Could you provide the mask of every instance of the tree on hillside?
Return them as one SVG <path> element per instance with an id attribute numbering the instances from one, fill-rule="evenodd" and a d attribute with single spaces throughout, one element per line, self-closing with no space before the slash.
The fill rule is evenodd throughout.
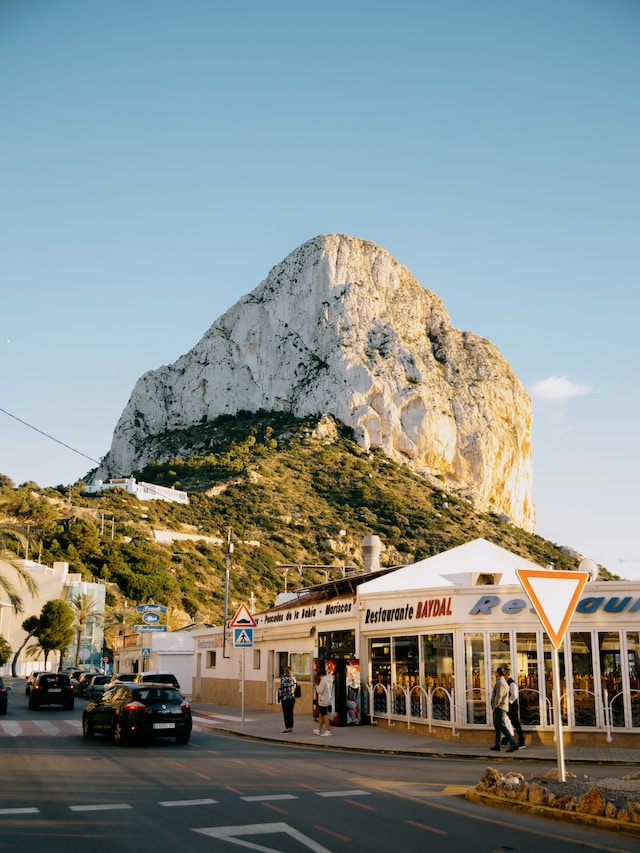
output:
<path id="1" fill-rule="evenodd" d="M 39 647 L 44 651 L 44 665 L 46 670 L 48 658 L 51 651 L 59 650 L 61 654 L 61 664 L 64 651 L 73 639 L 74 633 L 73 627 L 75 618 L 74 611 L 66 601 L 59 599 L 47 601 L 41 611 L 37 636 Z"/>
<path id="2" fill-rule="evenodd" d="M 0 522 L 0 588 L 4 590 L 15 613 L 23 612 L 24 608 L 23 601 L 10 575 L 15 575 L 21 584 L 25 586 L 32 597 L 36 597 L 38 590 L 38 584 L 34 577 L 23 567 L 15 550 L 16 545 L 20 545 L 23 553 L 28 554 L 29 538 L 18 525 L 5 520 Z"/>
<path id="3" fill-rule="evenodd" d="M 32 637 L 36 635 L 39 627 L 39 618 L 34 615 L 29 617 L 22 622 L 22 629 L 27 632 L 26 636 L 22 643 L 13 656 L 12 667 L 12 676 L 17 678 L 17 663 L 21 652 Z"/>
<path id="4" fill-rule="evenodd" d="M 93 597 L 87 593 L 80 593 L 71 597 L 70 602 L 75 617 L 76 643 L 75 666 L 78 667 L 79 663 L 82 641 L 86 627 L 89 622 L 103 622 L 103 615 L 101 610 Z"/>

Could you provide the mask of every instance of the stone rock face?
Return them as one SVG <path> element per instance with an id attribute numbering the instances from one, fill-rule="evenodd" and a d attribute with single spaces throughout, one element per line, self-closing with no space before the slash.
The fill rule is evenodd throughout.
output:
<path id="1" fill-rule="evenodd" d="M 149 438 L 242 411 L 286 411 L 300 417 L 328 414 L 352 427 L 362 448 L 379 447 L 390 457 L 447 486 L 467 492 L 478 510 L 504 513 L 517 525 L 532 531 L 536 520 L 532 502 L 531 405 L 527 392 L 493 343 L 472 333 L 453 329 L 446 309 L 436 295 L 420 286 L 408 270 L 379 246 L 357 238 L 333 234 L 316 237 L 295 250 L 271 271 L 265 280 L 214 323 L 195 346 L 173 364 L 145 373 L 138 381 L 116 427 L 111 448 L 96 475 L 101 478 L 123 476 L 158 457 L 150 452 Z"/>

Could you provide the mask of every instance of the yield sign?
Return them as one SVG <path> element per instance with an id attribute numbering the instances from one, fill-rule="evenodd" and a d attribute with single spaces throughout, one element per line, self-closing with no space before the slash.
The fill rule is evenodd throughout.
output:
<path id="1" fill-rule="evenodd" d="M 567 628 L 589 576 L 588 572 L 555 570 L 517 569 L 516 573 L 546 631 L 556 651 L 562 643 Z"/>
<path id="2" fill-rule="evenodd" d="M 257 627 L 257 623 L 250 611 L 245 603 L 242 603 L 236 612 L 230 623 L 230 627 L 235 628 L 253 628 Z"/>

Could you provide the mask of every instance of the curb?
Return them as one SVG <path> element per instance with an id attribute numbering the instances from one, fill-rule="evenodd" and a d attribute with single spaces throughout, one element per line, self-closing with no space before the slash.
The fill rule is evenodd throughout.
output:
<path id="1" fill-rule="evenodd" d="M 573 812 L 542 805 L 533 804 L 496 796 L 491 794 L 480 792 L 470 789 L 465 794 L 465 799 L 482 804 L 500 808 L 505 808 L 563 821 L 581 824 L 636 837 L 640 837 L 640 824 L 624 822 L 609 818 L 577 812 Z"/>

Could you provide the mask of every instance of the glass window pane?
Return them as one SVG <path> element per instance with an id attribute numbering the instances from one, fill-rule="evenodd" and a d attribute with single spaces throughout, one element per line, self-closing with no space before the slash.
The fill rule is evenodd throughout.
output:
<path id="1" fill-rule="evenodd" d="M 533 632 L 516 633 L 516 674 L 519 690 L 519 709 L 522 726 L 540 726 L 541 713 L 540 715 L 541 696 L 539 688 L 539 680 L 537 642 L 537 634 Z"/>
<path id="2" fill-rule="evenodd" d="M 574 717 L 576 726 L 596 726 L 596 713 L 593 674 L 592 647 L 592 632 L 571 632 L 570 636 L 571 646 L 571 669 L 573 689 Z"/>
<path id="3" fill-rule="evenodd" d="M 468 723 L 487 723 L 487 714 L 486 673 L 484 647 L 484 633 L 465 632 L 464 637 L 465 669 L 465 700 Z"/>

